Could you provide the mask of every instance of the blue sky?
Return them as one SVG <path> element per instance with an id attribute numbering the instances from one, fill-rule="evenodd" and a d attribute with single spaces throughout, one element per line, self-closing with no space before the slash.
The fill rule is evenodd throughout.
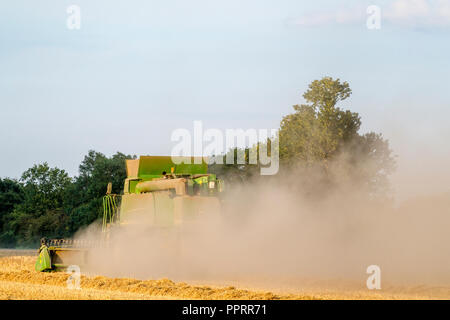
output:
<path id="1" fill-rule="evenodd" d="M 193 120 L 202 120 L 205 128 L 277 128 L 282 116 L 292 112 L 292 105 L 302 102 L 301 95 L 311 81 L 327 75 L 349 81 L 354 95 L 341 106 L 361 113 L 364 131 L 382 132 L 390 141 L 397 153 L 407 158 L 416 152 L 415 145 L 433 146 L 434 155 L 448 156 L 450 89 L 450 0 L 336 1 L 261 0 L 237 1 L 186 0 L 150 1 L 129 0 L 118 3 L 97 0 L 47 1 L 16 0 L 0 2 L 0 147 L 2 151 L 0 176 L 19 177 L 22 172 L 34 164 L 46 161 L 51 165 L 66 169 L 72 175 L 77 174 L 77 166 L 90 148 L 109 155 L 118 151 L 134 154 L 171 154 L 170 133 L 177 128 L 191 129 Z M 381 7 L 381 30 L 369 30 L 366 26 L 366 7 L 372 3 Z M 81 30 L 70 30 L 66 27 L 67 7 L 76 3 L 81 9 Z"/>

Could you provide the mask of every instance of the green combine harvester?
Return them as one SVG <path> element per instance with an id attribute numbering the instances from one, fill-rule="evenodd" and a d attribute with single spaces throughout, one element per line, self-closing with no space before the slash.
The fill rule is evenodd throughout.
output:
<path id="1" fill-rule="evenodd" d="M 219 193 L 223 191 L 223 181 L 216 178 L 214 174 L 208 173 L 208 166 L 203 158 L 185 157 L 176 159 L 169 156 L 142 156 L 137 160 L 126 160 L 127 177 L 125 181 L 122 195 L 111 194 L 112 184 L 108 184 L 107 193 L 103 200 L 103 211 L 102 232 L 96 240 L 56 239 L 42 239 L 37 260 L 35 266 L 36 271 L 46 271 L 64 269 L 71 265 L 83 265 L 88 261 L 90 249 L 100 249 L 109 245 L 109 238 L 116 228 L 123 228 L 129 225 L 144 225 L 150 228 L 161 229 L 174 228 L 188 223 L 211 213 L 220 211 Z M 172 159 L 177 163 L 184 161 L 180 164 L 175 164 Z"/>

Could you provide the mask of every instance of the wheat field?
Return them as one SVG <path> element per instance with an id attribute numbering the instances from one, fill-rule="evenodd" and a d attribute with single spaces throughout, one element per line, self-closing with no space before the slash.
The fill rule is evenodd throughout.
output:
<path id="1" fill-rule="evenodd" d="M 150 280 L 143 280 L 124 278 L 110 278 L 102 276 L 81 276 L 81 290 L 67 289 L 67 280 L 69 275 L 63 272 L 53 272 L 39 273 L 34 270 L 35 256 L 13 256 L 9 255 L 0 258 L 0 299 L 17 299 L 21 300 L 52 299 L 114 300 L 172 299 L 228 299 L 232 300 L 247 299 L 268 299 L 272 300 L 289 299 L 437 299 L 450 299 L 450 288 L 411 287 L 393 288 L 389 290 L 374 292 L 366 290 L 340 290 L 317 288 L 310 288 L 294 293 L 283 290 L 276 290 L 266 291 L 261 288 L 253 289 L 247 286 L 239 287 L 238 286 L 189 284 L 182 282 L 174 282 L 168 279 Z"/>
<path id="2" fill-rule="evenodd" d="M 277 295 L 271 292 L 253 291 L 228 286 L 219 288 L 209 286 L 191 285 L 182 282 L 176 283 L 168 279 L 152 280 L 142 280 L 122 278 L 111 278 L 100 276 L 81 276 L 81 290 L 72 290 L 67 288 L 68 273 L 60 272 L 37 273 L 33 268 L 35 257 L 26 256 L 0 257 L 0 299 L 312 299 L 316 297 L 295 295 Z"/>

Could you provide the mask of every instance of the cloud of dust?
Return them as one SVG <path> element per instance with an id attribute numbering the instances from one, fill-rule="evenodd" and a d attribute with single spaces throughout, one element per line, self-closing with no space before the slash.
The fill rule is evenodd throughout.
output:
<path id="1" fill-rule="evenodd" d="M 130 277 L 144 279 L 170 278 L 175 281 L 260 279 L 274 284 L 304 279 L 347 279 L 359 282 L 364 288 L 368 275 L 365 271 L 369 265 L 378 265 L 381 269 L 383 280 L 390 283 L 421 284 L 450 284 L 450 193 L 440 193 L 433 196 L 416 196 L 398 205 L 388 202 L 373 201 L 349 181 L 330 193 L 326 193 L 319 198 L 308 197 L 292 184 L 301 185 L 302 176 L 300 172 L 279 180 L 270 180 L 229 187 L 220 214 L 207 212 L 195 222 L 166 230 L 155 230 L 144 223 L 136 225 L 121 226 L 111 231 L 109 247 L 96 250 L 91 253 L 86 271 L 117 277 Z M 97 227 L 92 226 L 78 234 L 78 238 L 98 237 L 99 231 Z"/>

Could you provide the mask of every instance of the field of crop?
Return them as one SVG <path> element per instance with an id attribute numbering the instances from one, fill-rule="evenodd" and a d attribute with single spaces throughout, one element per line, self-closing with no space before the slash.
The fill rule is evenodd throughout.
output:
<path id="1" fill-rule="evenodd" d="M 208 286 L 194 286 L 183 283 L 175 283 L 169 279 L 147 280 L 109 278 L 100 276 L 91 277 L 81 276 L 81 290 L 72 290 L 67 288 L 67 281 L 68 275 L 62 272 L 44 273 L 35 272 L 33 268 L 35 258 L 31 256 L 11 256 L 0 258 L 0 299 L 7 299 L 312 299 L 312 296 L 285 295 L 277 295 L 270 292 L 262 292 L 238 289 L 233 287 L 216 288 Z"/>
<path id="2" fill-rule="evenodd" d="M 329 289 L 319 288 L 311 288 L 289 292 L 284 289 L 267 291 L 259 287 L 255 289 L 247 286 L 239 288 L 235 286 L 228 286 L 221 284 L 213 285 L 189 284 L 181 282 L 176 283 L 168 279 L 152 280 L 144 280 L 120 278 L 111 278 L 100 276 L 81 276 L 81 290 L 75 290 L 67 288 L 67 281 L 68 275 L 62 272 L 38 273 L 33 270 L 35 256 L 15 256 L 0 250 L 3 257 L 0 258 L 0 299 L 106 299 L 110 300 L 119 299 L 425 299 L 433 298 L 450 299 L 450 288 L 432 288 L 423 286 L 411 288 L 392 288 L 388 290 L 375 292 L 366 290 L 333 290 L 332 284 Z"/>

